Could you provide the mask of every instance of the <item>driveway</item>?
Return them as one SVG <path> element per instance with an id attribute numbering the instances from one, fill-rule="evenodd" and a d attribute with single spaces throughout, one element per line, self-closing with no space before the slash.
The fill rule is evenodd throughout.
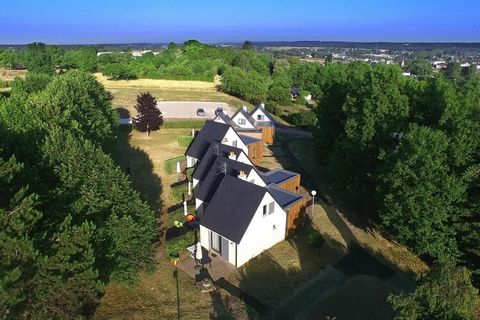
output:
<path id="1" fill-rule="evenodd" d="M 230 107 L 228 104 L 219 102 L 206 102 L 184 101 L 162 101 L 157 103 L 158 107 L 162 113 L 164 118 L 169 119 L 177 118 L 184 119 L 213 119 L 215 116 L 215 111 L 218 107 L 222 107 L 224 110 L 224 112 L 231 116 L 236 112 L 236 108 Z M 196 115 L 197 108 L 203 108 L 205 111 L 205 115 L 201 117 Z"/>

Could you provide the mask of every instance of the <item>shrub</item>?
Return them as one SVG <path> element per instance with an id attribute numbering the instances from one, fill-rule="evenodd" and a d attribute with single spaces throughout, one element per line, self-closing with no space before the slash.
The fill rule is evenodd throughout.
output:
<path id="1" fill-rule="evenodd" d="M 268 101 L 265 107 L 266 107 L 266 110 L 272 114 L 279 116 L 281 115 L 281 110 L 277 102 L 273 101 Z"/>
<path id="2" fill-rule="evenodd" d="M 192 230 L 178 237 L 168 240 L 165 245 L 165 249 L 167 254 L 170 258 L 177 258 L 179 257 L 181 252 L 187 249 L 187 248 L 195 243 L 195 232 L 196 231 Z"/>
<path id="3" fill-rule="evenodd" d="M 182 161 L 186 160 L 186 157 L 184 156 L 180 156 L 178 157 L 177 157 L 165 160 L 165 172 L 169 174 L 173 174 L 174 173 L 176 169 L 176 165 L 177 161 L 183 162 Z"/>
<path id="4" fill-rule="evenodd" d="M 301 110 L 303 111 L 296 112 L 289 115 L 289 122 L 298 127 L 308 128 L 311 127 L 315 126 L 317 123 L 317 119 L 316 114 L 312 111 L 307 111 Z"/>
<path id="5" fill-rule="evenodd" d="M 165 121 L 163 125 L 164 128 L 182 128 L 199 129 L 203 127 L 206 121 L 207 120 L 176 120 L 174 121 Z"/>
<path id="6" fill-rule="evenodd" d="M 194 137 L 190 136 L 182 136 L 178 137 L 178 142 L 180 146 L 184 147 L 188 147 L 191 143 L 193 141 Z"/>
<path id="7" fill-rule="evenodd" d="M 313 231 L 308 235 L 308 239 L 307 242 L 314 248 L 318 248 L 322 246 L 325 241 L 319 232 L 315 231 Z"/>

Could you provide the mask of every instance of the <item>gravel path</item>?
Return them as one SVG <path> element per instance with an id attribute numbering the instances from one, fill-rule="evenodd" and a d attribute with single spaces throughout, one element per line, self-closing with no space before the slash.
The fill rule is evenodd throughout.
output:
<path id="1" fill-rule="evenodd" d="M 219 102 L 207 102 L 185 101 L 162 101 L 157 103 L 158 107 L 166 119 L 178 118 L 185 119 L 213 119 L 215 116 L 215 111 L 218 107 L 222 107 L 227 114 L 231 116 L 236 112 L 236 109 L 232 107 L 225 103 Z M 196 115 L 197 108 L 203 108 L 205 111 L 205 115 L 200 117 Z"/>

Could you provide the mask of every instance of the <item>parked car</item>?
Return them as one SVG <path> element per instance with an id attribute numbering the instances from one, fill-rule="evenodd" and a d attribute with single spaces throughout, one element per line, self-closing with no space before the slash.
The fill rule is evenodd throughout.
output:
<path id="1" fill-rule="evenodd" d="M 223 113 L 224 111 L 225 110 L 221 107 L 218 107 L 215 111 L 215 115 L 218 115 L 219 113 Z"/>
<path id="2" fill-rule="evenodd" d="M 205 110 L 202 108 L 198 108 L 196 112 L 197 116 L 205 116 Z"/>

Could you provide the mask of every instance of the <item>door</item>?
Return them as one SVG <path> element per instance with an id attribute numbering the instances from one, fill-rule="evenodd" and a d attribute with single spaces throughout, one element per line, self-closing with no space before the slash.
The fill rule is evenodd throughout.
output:
<path id="1" fill-rule="evenodd" d="M 219 253 L 221 253 L 221 244 L 222 244 L 221 240 L 221 236 L 212 231 L 211 233 L 210 231 L 210 239 L 211 249 Z"/>

